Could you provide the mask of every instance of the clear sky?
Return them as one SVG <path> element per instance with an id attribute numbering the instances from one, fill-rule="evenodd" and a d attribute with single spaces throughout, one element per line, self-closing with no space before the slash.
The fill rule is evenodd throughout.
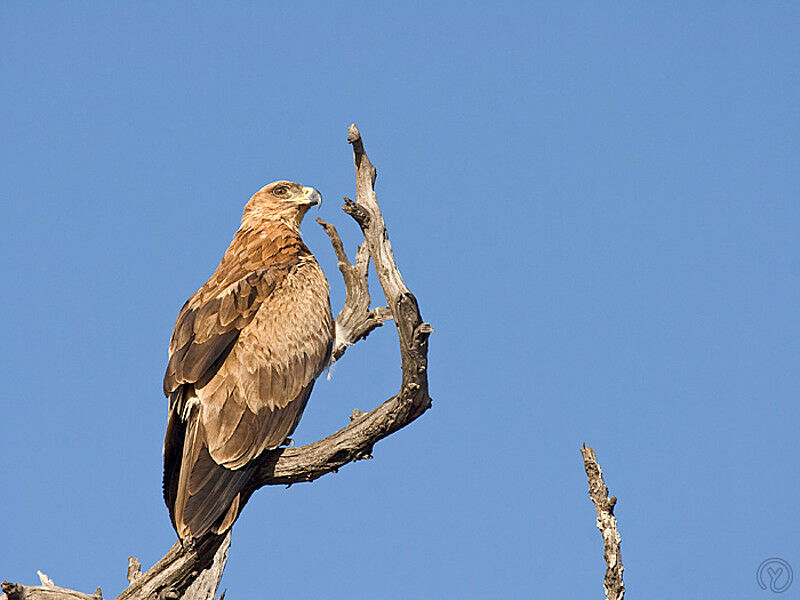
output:
<path id="1" fill-rule="evenodd" d="M 595 448 L 618 507 L 627 589 L 634 598 L 766 598 L 754 580 L 764 558 L 782 556 L 800 573 L 800 402 L 800 169 L 800 9 L 796 3 L 492 3 L 187 3 L 1 3 L 0 8 L 2 194 L 0 237 L 5 283 L 0 300 L 2 327 L 0 578 L 34 584 L 38 568 L 62 585 L 91 592 L 99 585 L 110 599 L 123 589 L 128 555 L 150 566 L 175 540 L 161 496 L 161 450 L 167 410 L 161 387 L 169 337 L 180 305 L 209 277 L 234 233 L 247 198 L 267 182 L 284 177 L 319 188 L 327 200 L 319 214 L 337 225 L 352 250 L 359 231 L 337 207 L 355 189 L 346 127 L 357 121 L 378 171 L 378 191 L 399 265 L 435 331 L 430 344 L 431 412 L 377 446 L 372 461 L 359 462 L 309 485 L 260 490 L 237 523 L 224 583 L 230 598 L 602 598 L 602 549 L 578 448 L 584 441 Z M 395 330 L 390 325 L 352 349 L 315 391 L 295 438 L 307 444 L 345 425 L 353 408 L 370 409 L 396 391 L 400 376 Z M 335 309 L 342 305 L 343 288 L 327 238 L 310 218 L 302 232 L 330 278 Z"/>

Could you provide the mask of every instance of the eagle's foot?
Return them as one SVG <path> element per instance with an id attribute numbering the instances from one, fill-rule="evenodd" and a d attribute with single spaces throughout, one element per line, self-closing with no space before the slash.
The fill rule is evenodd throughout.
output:
<path id="1" fill-rule="evenodd" d="M 294 445 L 294 441 L 292 438 L 288 437 L 279 445 L 282 447 L 293 447 Z"/>

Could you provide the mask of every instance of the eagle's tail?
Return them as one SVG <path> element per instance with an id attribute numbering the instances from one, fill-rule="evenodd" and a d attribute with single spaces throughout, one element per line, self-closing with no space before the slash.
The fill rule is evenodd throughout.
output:
<path id="1" fill-rule="evenodd" d="M 174 528 L 181 539 L 199 538 L 208 533 L 222 534 L 230 528 L 238 516 L 247 499 L 242 491 L 255 472 L 255 465 L 248 465 L 239 469 L 229 469 L 216 463 L 210 455 L 205 442 L 196 405 L 187 410 L 170 410 L 164 452 L 164 496 Z"/>

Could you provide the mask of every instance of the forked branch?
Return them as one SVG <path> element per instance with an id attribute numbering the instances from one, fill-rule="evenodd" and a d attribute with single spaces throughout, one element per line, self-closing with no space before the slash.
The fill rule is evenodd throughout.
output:
<path id="1" fill-rule="evenodd" d="M 319 221 L 330 238 L 347 290 L 346 302 L 336 319 L 336 340 L 333 351 L 333 360 L 339 359 L 350 345 L 364 338 L 387 319 L 392 318 L 397 326 L 401 354 L 402 384 L 397 393 L 370 412 L 354 411 L 348 426 L 319 441 L 299 448 L 284 448 L 262 454 L 257 473 L 245 493 L 247 497 L 264 485 L 289 484 L 312 481 L 353 461 L 370 457 L 377 442 L 412 422 L 431 406 L 427 378 L 427 344 L 432 328 L 422 320 L 416 299 L 404 283 L 393 256 L 386 229 L 374 189 L 376 171 L 366 154 L 358 129 L 353 124 L 348 131 L 348 142 L 353 146 L 356 180 L 356 202 L 346 199 L 343 209 L 357 221 L 365 237 L 352 264 L 348 259 L 334 225 Z M 129 572 L 129 585 L 116 600 L 164 600 L 175 598 L 190 600 L 213 600 L 226 559 L 231 535 L 207 536 L 188 548 L 177 542 L 166 555 L 145 573 L 141 573 L 132 560 Z M 3 589 L 11 592 L 6 600 L 31 600 L 65 598 L 99 598 L 64 589 L 64 595 L 53 595 L 53 589 L 4 583 Z M 375 266 L 386 300 L 386 306 L 371 309 L 367 282 L 368 266 L 370 258 Z"/>

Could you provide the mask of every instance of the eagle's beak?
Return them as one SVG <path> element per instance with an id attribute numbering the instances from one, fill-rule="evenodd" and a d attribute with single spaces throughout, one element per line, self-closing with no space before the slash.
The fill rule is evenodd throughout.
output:
<path id="1" fill-rule="evenodd" d="M 303 187 L 302 190 L 304 199 L 302 204 L 312 206 L 317 204 L 320 208 L 322 204 L 322 197 L 320 193 L 315 189 L 311 187 Z"/>

